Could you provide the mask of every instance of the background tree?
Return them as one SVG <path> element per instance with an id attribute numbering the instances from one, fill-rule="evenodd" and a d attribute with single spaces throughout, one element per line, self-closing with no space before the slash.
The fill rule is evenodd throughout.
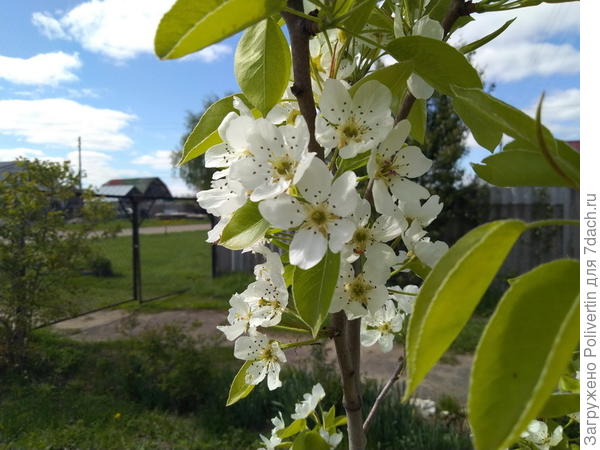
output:
<path id="1" fill-rule="evenodd" d="M 420 183 L 429 189 L 431 193 L 439 195 L 444 204 L 444 213 L 439 215 L 428 229 L 434 240 L 440 239 L 451 244 L 467 231 L 484 222 L 488 219 L 489 209 L 489 191 L 486 185 L 474 177 L 467 179 L 462 163 L 468 152 L 465 142 L 467 128 L 453 109 L 450 98 L 437 92 L 429 100 L 427 105 L 428 111 L 425 141 L 421 147 L 424 154 L 433 161 L 433 166 L 427 173 L 420 178 Z"/>
<path id="2" fill-rule="evenodd" d="M 66 162 L 62 164 L 36 160 L 19 160 L 16 171 L 0 179 L 0 360 L 12 365 L 17 364 L 24 358 L 29 335 L 35 325 L 47 320 L 63 316 L 75 307 L 74 303 L 65 301 L 61 293 L 72 288 L 73 277 L 78 274 L 92 252 L 91 240 L 103 236 L 99 233 L 91 233 L 99 222 L 105 220 L 113 214 L 111 206 L 92 196 L 92 191 L 85 191 L 78 196 L 78 178 Z M 76 216 L 77 225 L 70 224 Z"/>
<path id="3" fill-rule="evenodd" d="M 179 143 L 178 148 L 171 153 L 171 163 L 175 171 L 184 181 L 190 188 L 200 190 L 209 189 L 211 179 L 214 169 L 204 167 L 204 155 L 194 159 L 181 166 L 176 166 L 182 157 L 184 144 L 201 117 L 210 106 L 220 98 L 213 94 L 203 99 L 203 109 L 197 113 L 190 111 L 186 112 L 185 124 L 186 130 Z"/>

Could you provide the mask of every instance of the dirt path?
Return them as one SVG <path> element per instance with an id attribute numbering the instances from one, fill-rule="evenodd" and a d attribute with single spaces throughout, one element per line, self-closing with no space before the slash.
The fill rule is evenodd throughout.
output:
<path id="1" fill-rule="evenodd" d="M 218 310 L 186 310 L 168 311 L 152 314 L 139 314 L 133 315 L 127 310 L 113 310 L 94 313 L 57 324 L 55 328 L 69 334 L 72 338 L 83 341 L 101 341 L 118 339 L 128 336 L 136 336 L 148 330 L 159 328 L 166 325 L 177 325 L 187 333 L 195 337 L 202 336 L 220 340 L 224 345 L 231 345 L 215 327 L 226 322 L 226 312 Z M 438 364 L 429 374 L 417 392 L 417 397 L 438 399 L 444 394 L 451 395 L 463 404 L 466 402 L 469 375 L 472 357 L 468 355 L 457 355 L 455 364 Z M 365 376 L 383 381 L 387 380 L 394 370 L 401 350 L 396 347 L 388 354 L 381 353 L 377 345 L 369 348 L 363 348 L 362 367 L 361 371 Z M 286 355 L 290 364 L 301 365 L 310 361 L 310 349 L 303 347 L 287 350 Z M 337 366 L 334 357 L 333 342 L 327 342 L 325 352 L 328 362 Z"/>

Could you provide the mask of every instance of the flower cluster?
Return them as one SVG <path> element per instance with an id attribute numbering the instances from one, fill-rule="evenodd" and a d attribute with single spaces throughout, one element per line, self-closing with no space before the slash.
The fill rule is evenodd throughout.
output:
<path id="1" fill-rule="evenodd" d="M 270 437 L 259 435 L 263 445 L 259 450 L 273 450 L 278 447 L 286 447 L 292 445 L 291 442 L 284 441 L 283 439 L 296 435 L 300 435 L 308 433 L 315 433 L 312 439 L 319 441 L 323 448 L 326 444 L 332 449 L 337 447 L 343 439 L 342 433 L 338 432 L 337 428 L 347 422 L 345 416 L 335 416 L 335 406 L 332 406 L 330 410 L 326 412 L 322 411 L 319 415 L 316 408 L 325 396 L 325 392 L 321 384 L 317 383 L 312 389 L 310 393 L 304 393 L 303 400 L 295 404 L 295 412 L 291 415 L 292 423 L 286 428 L 280 411 L 276 417 L 271 419 L 273 426 Z M 310 418 L 313 424 L 312 429 L 307 421 Z"/>
<path id="2" fill-rule="evenodd" d="M 255 269 L 256 280 L 243 291 L 232 296 L 227 324 L 219 327 L 228 340 L 235 341 L 234 356 L 248 362 L 244 377 L 247 385 L 256 385 L 266 378 L 270 390 L 280 386 L 279 374 L 286 345 L 265 335 L 263 329 L 279 325 L 285 312 L 303 319 L 290 303 L 284 263 L 305 271 L 315 268 L 328 253 L 340 255 L 340 268 L 329 312 L 343 311 L 351 319 L 362 317 L 362 344 L 368 346 L 378 342 L 383 351 L 391 351 L 395 335 L 401 334 L 416 294 L 417 287 L 386 287 L 391 276 L 409 269 L 415 259 L 431 268 L 448 248 L 444 242 L 431 242 L 425 229 L 442 210 L 441 199 L 416 182 L 433 164 L 417 146 L 407 143 L 411 127 L 407 120 L 395 121 L 391 111 L 391 94 L 387 87 L 374 79 L 351 87 L 346 81 L 358 67 L 348 54 L 343 33 L 320 33 L 311 42 L 311 69 L 318 107 L 314 137 L 323 150 L 323 160 L 309 150 L 310 132 L 289 89 L 279 104 L 263 117 L 236 96 L 233 101 L 234 110 L 226 115 L 218 128 L 219 143 L 206 151 L 204 165 L 216 169 L 210 189 L 197 193 L 199 205 L 221 219 L 209 234 L 209 242 L 219 242 L 227 229 L 245 227 L 237 215 L 241 207 L 254 209 L 269 231 L 248 241 L 245 249 L 261 255 L 266 261 Z M 431 28 L 431 24 L 414 25 L 414 33 Z M 269 242 L 281 248 L 281 254 L 268 247 Z"/>

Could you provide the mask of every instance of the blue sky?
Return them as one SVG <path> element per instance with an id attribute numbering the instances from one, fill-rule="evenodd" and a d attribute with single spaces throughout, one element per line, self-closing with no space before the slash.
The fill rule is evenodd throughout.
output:
<path id="1" fill-rule="evenodd" d="M 82 136 L 83 164 L 88 183 L 98 185 L 114 177 L 160 176 L 177 195 L 190 192 L 171 171 L 168 154 L 177 145 L 184 130 L 185 111 L 198 111 L 207 95 L 239 91 L 233 73 L 233 56 L 237 38 L 232 38 L 184 60 L 160 61 L 151 53 L 154 31 L 161 16 L 174 0 L 73 0 L 55 1 L 7 2 L 0 20 L 0 160 L 10 160 L 20 156 L 76 161 L 77 136 Z M 518 18 L 502 36 L 474 56 L 475 64 L 484 70 L 486 81 L 496 83 L 495 95 L 516 106 L 531 111 L 543 90 L 546 94 L 544 119 L 559 138 L 579 139 L 579 7 L 577 3 L 559 5 L 548 5 L 511 12 L 481 15 L 453 38 L 453 43 L 470 42 L 492 31 L 512 17 Z M 473 148 L 469 160 L 479 160 L 487 154 L 469 136 L 467 143 Z"/>

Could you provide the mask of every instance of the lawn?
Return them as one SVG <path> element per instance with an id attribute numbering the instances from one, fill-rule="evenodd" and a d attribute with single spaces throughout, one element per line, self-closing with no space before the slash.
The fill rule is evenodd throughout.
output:
<path id="1" fill-rule="evenodd" d="M 206 231 L 194 231 L 140 236 L 142 275 L 142 297 L 147 299 L 186 289 L 186 292 L 143 305 L 143 310 L 150 311 L 169 309 L 226 308 L 229 297 L 236 291 L 243 290 L 251 280 L 251 276 L 246 274 L 234 274 L 212 279 L 211 274 L 211 247 L 206 241 Z M 83 275 L 77 279 L 78 290 L 74 295 L 79 310 L 84 311 L 132 298 L 132 270 L 131 237 L 115 237 L 101 240 L 95 245 L 100 254 L 110 260 L 114 276 L 102 277 L 91 275 Z M 138 307 L 135 303 L 125 307 Z"/>

